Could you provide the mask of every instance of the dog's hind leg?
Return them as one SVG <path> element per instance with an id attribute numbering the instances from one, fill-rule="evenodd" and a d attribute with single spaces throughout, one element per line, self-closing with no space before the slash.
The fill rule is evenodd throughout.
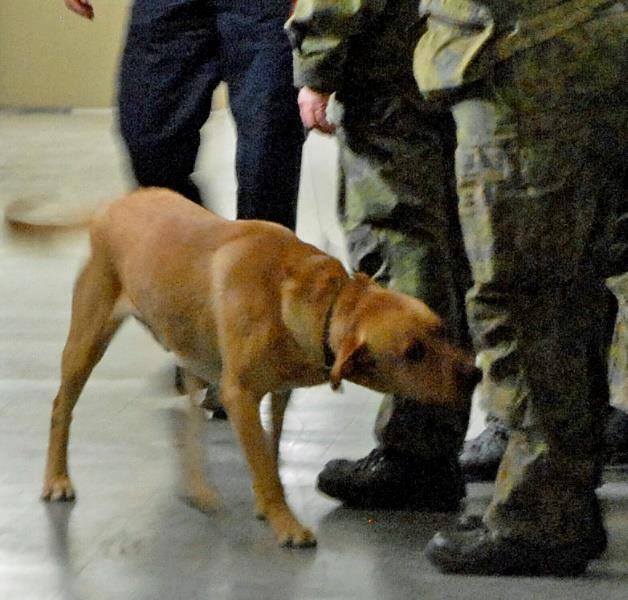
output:
<path id="1" fill-rule="evenodd" d="M 70 329 L 63 353 L 61 367 L 61 384 L 53 404 L 47 462 L 42 498 L 49 501 L 70 500 L 74 499 L 74 492 L 67 470 L 67 450 L 72 412 L 82 390 L 92 370 L 104 353 L 111 339 L 121 323 L 122 318 L 114 315 L 114 307 L 120 292 L 120 285 L 108 266 L 91 258 L 79 276 L 74 289 Z"/>
<path id="2" fill-rule="evenodd" d="M 291 396 L 291 390 L 286 391 L 276 392 L 271 393 L 271 425 L 272 427 L 270 439 L 270 443 L 271 451 L 276 463 L 278 464 L 280 440 L 282 431 L 285 412 Z"/>
<path id="3" fill-rule="evenodd" d="M 291 547 L 304 547 L 316 545 L 315 538 L 311 531 L 303 527 L 292 513 L 285 500 L 283 487 L 280 480 L 276 462 L 261 423 L 259 409 L 261 395 L 240 387 L 236 381 L 222 379 L 222 397 L 234 430 L 238 436 L 242 448 L 246 457 L 253 483 L 256 504 L 255 508 L 257 517 L 267 519 L 281 545 Z"/>
<path id="4" fill-rule="evenodd" d="M 188 391 L 188 412 L 186 422 L 185 431 L 183 461 L 183 479 L 184 497 L 192 505 L 202 511 L 214 510 L 220 503 L 219 496 L 215 490 L 208 485 L 205 471 L 204 450 L 200 440 L 201 430 L 204 423 L 204 410 L 200 404 L 206 382 L 192 375 L 189 371 L 185 371 L 185 386 Z"/>

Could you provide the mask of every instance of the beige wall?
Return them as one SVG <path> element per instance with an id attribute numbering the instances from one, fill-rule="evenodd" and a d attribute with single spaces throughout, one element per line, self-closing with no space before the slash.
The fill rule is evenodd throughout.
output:
<path id="1" fill-rule="evenodd" d="M 127 13 L 131 0 L 92 0 L 97 15 L 93 22 L 81 18 L 66 9 L 62 0 L 0 0 L 0 106 L 77 106 L 98 107 L 109 106 L 113 103 L 118 56 L 125 33 Z"/>
<path id="2" fill-rule="evenodd" d="M 127 15 L 132 0 L 91 0 L 97 16 L 92 22 L 79 17 L 65 8 L 63 0 L 0 0 L 0 107 L 109 107 L 115 102 L 115 83 L 119 52 L 125 36 Z"/>

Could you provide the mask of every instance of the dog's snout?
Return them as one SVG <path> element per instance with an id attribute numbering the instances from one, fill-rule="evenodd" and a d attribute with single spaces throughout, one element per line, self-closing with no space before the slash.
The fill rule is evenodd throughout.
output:
<path id="1" fill-rule="evenodd" d="M 472 393 L 476 386 L 482 380 L 482 370 L 473 365 L 466 364 L 458 371 L 458 380 L 460 388 L 464 396 Z"/>

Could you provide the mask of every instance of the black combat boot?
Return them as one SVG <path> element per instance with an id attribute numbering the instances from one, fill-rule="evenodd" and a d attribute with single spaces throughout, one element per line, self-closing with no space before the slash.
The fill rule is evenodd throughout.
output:
<path id="1" fill-rule="evenodd" d="M 484 524 L 480 516 L 474 515 L 461 517 L 450 531 L 437 533 L 427 545 L 425 551 L 427 558 L 444 573 L 488 575 L 538 575 L 571 576 L 583 573 L 589 561 L 598 558 L 605 552 L 607 545 L 607 536 L 603 523 L 603 517 L 597 496 L 592 493 L 589 518 L 582 521 L 582 540 L 574 544 L 552 545 L 551 540 L 519 540 L 502 538 L 489 530 Z"/>
<path id="2" fill-rule="evenodd" d="M 440 512 L 453 512 L 458 510 L 465 495 L 464 484 L 459 466 L 455 460 L 445 458 L 439 459 L 421 459 L 377 448 L 365 457 L 356 461 L 344 460 L 333 460 L 328 463 L 318 477 L 317 486 L 320 491 L 343 502 L 346 506 L 363 509 L 413 510 Z"/>
<path id="3" fill-rule="evenodd" d="M 509 430 L 504 424 L 494 417 L 488 417 L 485 429 L 475 438 L 465 442 L 459 459 L 466 482 L 493 481 L 507 445 L 509 436 Z"/>
<path id="4" fill-rule="evenodd" d="M 586 542 L 557 545 L 551 545 L 551 540 L 530 540 L 500 538 L 483 525 L 477 528 L 469 529 L 458 528 L 446 533 L 437 533 L 427 545 L 425 553 L 430 562 L 445 573 L 485 575 L 524 575 L 575 576 L 584 572 L 590 559 L 590 552 Z"/>

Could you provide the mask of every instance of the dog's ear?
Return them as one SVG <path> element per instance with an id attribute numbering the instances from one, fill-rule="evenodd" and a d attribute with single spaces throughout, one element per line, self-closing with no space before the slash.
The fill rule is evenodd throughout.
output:
<path id="1" fill-rule="evenodd" d="M 342 379 L 349 378 L 352 374 L 365 371 L 373 362 L 366 342 L 361 342 L 355 338 L 351 338 L 342 342 L 330 374 L 330 382 L 333 390 L 337 390 L 340 386 Z"/>

